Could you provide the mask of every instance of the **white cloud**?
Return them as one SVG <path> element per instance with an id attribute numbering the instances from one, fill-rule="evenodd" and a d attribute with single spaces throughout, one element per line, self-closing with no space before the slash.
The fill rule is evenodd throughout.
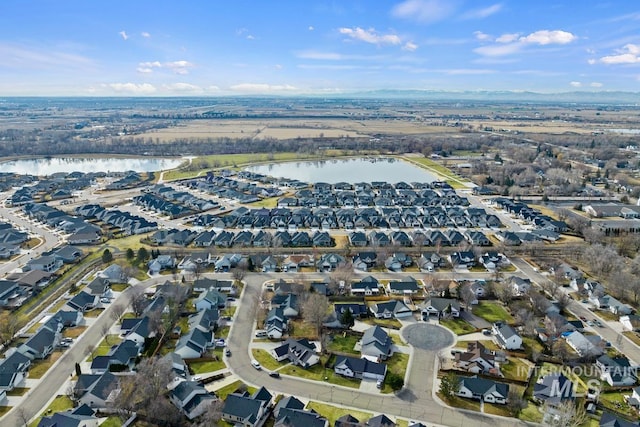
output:
<path id="1" fill-rule="evenodd" d="M 494 70 L 486 69 L 451 69 L 449 70 L 444 70 L 444 73 L 451 75 L 479 75 L 494 74 L 495 72 Z"/>
<path id="2" fill-rule="evenodd" d="M 590 87 L 597 88 L 599 88 L 603 86 L 603 84 L 599 82 L 591 82 L 590 85 Z"/>
<path id="3" fill-rule="evenodd" d="M 275 85 L 255 83 L 245 83 L 229 86 L 232 91 L 247 93 L 262 93 L 285 92 L 289 92 L 297 90 L 294 86 L 288 85 Z"/>
<path id="4" fill-rule="evenodd" d="M 150 94 L 155 93 L 157 89 L 152 85 L 148 83 L 137 84 L 133 83 L 113 83 L 106 85 L 114 91 L 120 93 L 143 94 Z"/>
<path id="5" fill-rule="evenodd" d="M 284 68 L 283 67 L 281 64 L 275 64 L 274 67 L 276 70 L 280 70 Z"/>
<path id="6" fill-rule="evenodd" d="M 305 51 L 299 52 L 296 56 L 303 59 L 326 60 L 341 60 L 346 58 L 339 53 L 329 52 Z"/>
<path id="7" fill-rule="evenodd" d="M 53 69 L 58 68 L 67 71 L 70 69 L 86 69 L 93 65 L 90 59 L 77 54 L 59 50 L 55 47 L 47 46 L 31 46 L 20 44 L 0 42 L 0 67 L 16 68 L 21 70 L 36 69 Z"/>
<path id="8" fill-rule="evenodd" d="M 577 40 L 577 36 L 569 32 L 558 30 L 548 31 L 550 30 L 540 30 L 519 39 L 521 42 L 541 45 L 556 44 L 567 44 Z"/>
<path id="9" fill-rule="evenodd" d="M 409 41 L 407 42 L 406 42 L 402 48 L 403 50 L 408 51 L 415 51 L 418 47 L 418 45 L 413 42 Z"/>
<path id="10" fill-rule="evenodd" d="M 165 84 L 163 86 L 164 89 L 174 92 L 181 92 L 200 93 L 203 91 L 201 87 L 192 84 L 181 82 L 177 82 L 179 83 Z"/>
<path id="11" fill-rule="evenodd" d="M 464 13 L 460 18 L 465 20 L 472 19 L 483 19 L 492 15 L 499 12 L 502 8 L 502 4 L 498 3 L 484 8 L 471 10 Z"/>
<path id="12" fill-rule="evenodd" d="M 571 33 L 560 30 L 540 30 L 525 36 L 520 36 L 516 33 L 510 33 L 499 36 L 496 40 L 498 44 L 482 46 L 474 49 L 474 52 L 484 56 L 501 56 L 513 54 L 518 52 L 529 45 L 538 45 L 542 46 L 554 44 L 567 44 L 577 40 L 578 37 Z"/>
<path id="13" fill-rule="evenodd" d="M 589 59 L 587 60 L 588 64 L 592 65 L 596 63 L 598 61 L 594 59 Z"/>
<path id="14" fill-rule="evenodd" d="M 391 13 L 394 17 L 412 20 L 424 23 L 430 23 L 439 21 L 451 15 L 454 11 L 456 7 L 456 2 L 452 0 L 406 0 L 394 6 Z"/>
<path id="15" fill-rule="evenodd" d="M 512 43 L 508 44 L 503 44 L 482 46 L 472 50 L 476 53 L 484 56 L 488 56 L 492 57 L 497 56 L 503 56 L 512 54 L 518 52 L 523 46 L 519 43 Z"/>
<path id="16" fill-rule="evenodd" d="M 219 86 L 211 85 L 206 88 L 206 90 L 212 92 L 216 92 L 220 90 Z"/>
<path id="17" fill-rule="evenodd" d="M 492 36 L 481 31 L 476 31 L 473 33 L 476 39 L 480 41 L 488 41 L 492 40 Z"/>
<path id="18" fill-rule="evenodd" d="M 616 50 L 617 55 L 611 55 L 602 57 L 599 61 L 606 64 L 631 64 L 640 63 L 640 45 L 632 44 L 627 44 L 622 48 Z"/>
<path id="19" fill-rule="evenodd" d="M 308 29 L 310 31 L 314 31 L 314 27 L 313 26 L 309 26 Z"/>
<path id="20" fill-rule="evenodd" d="M 151 37 L 150 33 L 146 32 L 142 32 L 141 35 L 144 38 L 149 38 Z"/>
<path id="21" fill-rule="evenodd" d="M 375 29 L 370 29 L 366 30 L 359 27 L 351 28 L 346 28 L 339 28 L 339 32 L 353 39 L 364 42 L 379 45 L 387 45 L 385 44 L 397 45 L 401 43 L 400 37 L 394 34 L 384 34 L 380 35 L 376 33 Z"/>
<path id="22" fill-rule="evenodd" d="M 582 86 L 582 83 L 578 81 L 572 81 L 571 83 L 570 81 L 570 86 L 577 88 Z"/>
<path id="23" fill-rule="evenodd" d="M 496 42 L 501 43 L 511 43 L 515 41 L 517 41 L 521 34 L 517 33 L 505 33 L 496 38 Z"/>
<path id="24" fill-rule="evenodd" d="M 126 41 L 126 39 L 127 41 L 129 37 L 126 32 L 126 31 L 123 30 L 118 33 L 122 38 L 122 39 Z"/>
<path id="25" fill-rule="evenodd" d="M 175 61 L 162 63 L 158 61 L 154 61 L 142 62 L 138 64 L 137 71 L 141 73 L 152 73 L 154 69 L 162 69 L 160 68 L 168 69 L 177 74 L 183 75 L 188 74 L 190 68 L 191 68 L 195 65 L 188 61 L 181 60 Z"/>

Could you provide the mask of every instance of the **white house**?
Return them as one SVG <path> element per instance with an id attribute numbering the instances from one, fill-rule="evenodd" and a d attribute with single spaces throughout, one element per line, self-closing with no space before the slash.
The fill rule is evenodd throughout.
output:
<path id="1" fill-rule="evenodd" d="M 492 328 L 495 340 L 500 347 L 507 350 L 517 350 L 521 348 L 523 343 L 522 339 L 515 330 L 514 328 L 506 324 L 500 323 L 495 323 Z"/>
<path id="2" fill-rule="evenodd" d="M 459 388 L 457 395 L 461 397 L 480 400 L 489 403 L 506 404 L 507 402 L 509 390 L 509 385 L 507 384 L 497 382 L 487 379 L 474 376 L 475 377 L 463 378 L 460 381 Z"/>

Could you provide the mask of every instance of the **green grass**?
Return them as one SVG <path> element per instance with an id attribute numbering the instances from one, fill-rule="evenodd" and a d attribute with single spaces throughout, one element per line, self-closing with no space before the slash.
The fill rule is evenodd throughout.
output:
<path id="1" fill-rule="evenodd" d="M 96 318 L 100 316 L 104 310 L 103 308 L 96 308 L 84 313 L 84 317 L 87 318 Z"/>
<path id="2" fill-rule="evenodd" d="M 30 389 L 31 388 L 19 387 L 15 387 L 15 388 L 9 391 L 6 392 L 7 396 L 22 396 L 27 393 Z"/>
<path id="3" fill-rule="evenodd" d="M 535 351 L 539 353 L 543 353 L 544 349 L 544 347 L 539 341 L 534 338 L 528 337 L 523 336 L 522 339 L 524 348 L 527 350 Z"/>
<path id="4" fill-rule="evenodd" d="M 330 426 L 334 425 L 336 420 L 342 416 L 349 414 L 356 418 L 364 425 L 364 422 L 373 416 L 372 413 L 334 406 L 318 402 L 312 401 L 307 404 L 306 409 L 310 410 L 312 409 L 328 420 Z"/>
<path id="5" fill-rule="evenodd" d="M 496 302 L 480 301 L 478 305 L 474 306 L 472 311 L 474 315 L 480 317 L 490 323 L 494 323 L 499 321 L 503 321 L 507 323 L 513 323 L 514 319 L 513 318 L 500 303 Z"/>
<path id="6" fill-rule="evenodd" d="M 507 409 L 506 405 L 494 404 L 489 403 L 485 403 L 484 406 L 484 413 L 502 416 L 506 417 L 510 417 L 512 416 L 511 412 Z"/>
<path id="7" fill-rule="evenodd" d="M 465 399 L 457 396 L 453 396 L 452 398 L 447 398 L 439 392 L 437 394 L 444 402 L 450 406 L 458 408 L 470 410 L 480 412 L 480 402 L 476 400 Z"/>
<path id="8" fill-rule="evenodd" d="M 90 357 L 90 361 L 92 361 L 94 357 L 99 356 L 103 356 L 107 355 L 112 346 L 119 344 L 123 339 L 117 335 L 113 334 L 110 334 L 102 340 L 99 345 L 95 348 Z"/>
<path id="9" fill-rule="evenodd" d="M 370 317 L 372 318 L 362 319 L 363 322 L 368 324 L 381 326 L 381 327 L 385 328 L 400 329 L 402 325 L 400 321 L 396 319 L 378 319 L 374 317 Z"/>
<path id="10" fill-rule="evenodd" d="M 275 360 L 267 350 L 261 349 L 252 349 L 252 354 L 255 360 L 256 360 L 266 369 L 271 370 L 275 370 L 281 367 L 286 365 L 288 363 L 281 363 Z"/>
<path id="11" fill-rule="evenodd" d="M 351 354 L 359 354 L 359 351 L 354 350 L 355 344 L 360 340 L 359 336 L 344 334 L 346 335 L 334 335 L 331 340 L 328 346 L 328 350 L 332 352 L 346 353 Z"/>
<path id="12" fill-rule="evenodd" d="M 500 349 L 496 343 L 494 341 L 490 340 L 479 340 L 478 342 L 482 344 L 489 350 L 499 351 Z M 474 340 L 475 341 L 458 340 L 455 346 L 457 348 L 461 348 L 465 350 L 468 348 L 468 344 L 472 342 L 477 342 Z"/>
<path id="13" fill-rule="evenodd" d="M 40 421 L 43 416 L 52 414 L 58 412 L 64 411 L 73 408 L 73 403 L 69 397 L 62 395 L 58 395 L 41 415 L 28 426 L 31 427 L 36 427 Z"/>
<path id="14" fill-rule="evenodd" d="M 524 360 L 519 358 L 509 357 L 508 359 L 509 363 L 504 363 L 500 365 L 501 371 L 506 379 L 521 381 L 526 381 L 531 364 Z"/>
<path id="15" fill-rule="evenodd" d="M 279 197 L 274 197 L 270 198 L 265 198 L 250 204 L 249 206 L 252 208 L 273 208 L 277 207 L 277 202 L 278 204 Z"/>
<path id="16" fill-rule="evenodd" d="M 227 307 L 222 311 L 221 316 L 226 316 L 233 317 L 237 309 L 237 306 L 229 306 L 231 307 Z"/>
<path id="17" fill-rule="evenodd" d="M 620 316 L 617 314 L 612 313 L 609 311 L 603 310 L 599 310 L 595 312 L 597 316 L 599 316 L 602 320 L 609 321 L 618 321 Z"/>
<path id="18" fill-rule="evenodd" d="M 73 327 L 64 329 L 63 333 L 63 337 L 70 338 L 76 338 L 80 336 L 87 328 L 87 326 L 77 326 Z"/>
<path id="19" fill-rule="evenodd" d="M 0 418 L 10 411 L 13 407 L 11 406 L 0 406 Z"/>
<path id="20" fill-rule="evenodd" d="M 290 329 L 288 334 L 293 338 L 306 338 L 313 339 L 317 338 L 317 333 L 316 328 L 312 325 L 302 320 L 293 320 L 288 323 Z"/>
<path id="21" fill-rule="evenodd" d="M 57 350 L 51 353 L 46 359 L 34 361 L 29 369 L 29 378 L 34 379 L 40 379 L 57 360 L 61 357 L 63 351 Z"/>
<path id="22" fill-rule="evenodd" d="M 216 354 L 216 351 L 213 352 L 218 356 L 218 360 L 206 360 L 190 362 L 189 367 L 193 372 L 195 374 L 202 374 L 217 371 L 226 367 L 221 355 L 221 349 L 220 351 L 220 355 Z"/>
<path id="23" fill-rule="evenodd" d="M 640 337 L 636 332 L 630 331 L 625 331 L 621 333 L 628 338 L 635 344 L 639 346 L 640 346 Z"/>
<path id="24" fill-rule="evenodd" d="M 121 292 L 130 286 L 127 284 L 123 284 L 117 283 L 119 284 L 115 284 L 111 285 L 111 288 L 113 292 Z"/>
<path id="25" fill-rule="evenodd" d="M 119 417 L 115 416 L 109 416 L 101 425 L 100 423 L 100 427 L 121 427 L 122 425 L 122 421 Z"/>
<path id="26" fill-rule="evenodd" d="M 457 189 L 461 189 L 468 188 L 465 184 L 470 183 L 467 179 L 457 176 L 451 170 L 440 164 L 430 159 L 426 158 L 411 158 L 410 161 L 417 163 L 424 168 L 435 174 L 439 176 L 439 179 L 443 179 L 450 184 L 453 188 Z"/>
<path id="27" fill-rule="evenodd" d="M 475 327 L 466 321 L 462 319 L 444 319 L 440 320 L 439 324 L 449 329 L 457 335 L 462 335 L 475 332 L 478 330 Z"/>
<path id="28" fill-rule="evenodd" d="M 218 329 L 215 334 L 216 338 L 227 338 L 230 330 L 230 328 L 229 326 L 225 326 L 223 327 Z"/>
<path id="29" fill-rule="evenodd" d="M 250 393 L 256 392 L 256 388 L 245 385 L 242 381 L 238 380 L 225 386 L 215 390 L 216 395 L 223 400 L 230 394 L 243 387 Z"/>
<path id="30" fill-rule="evenodd" d="M 282 374 L 289 375 L 316 381 L 325 381 L 332 384 L 354 388 L 359 388 L 360 384 L 360 380 L 346 378 L 336 374 L 332 369 L 326 369 L 318 364 L 307 369 L 303 369 L 297 366 L 289 365 L 282 367 L 279 372 Z"/>
<path id="31" fill-rule="evenodd" d="M 531 422 L 535 423 L 539 423 L 542 421 L 543 415 L 538 406 L 537 406 L 531 402 L 529 402 L 527 407 L 522 410 L 519 415 L 519 419 L 523 421 Z"/>
<path id="32" fill-rule="evenodd" d="M 600 394 L 599 401 L 602 406 L 615 412 L 619 412 L 629 417 L 636 417 L 637 415 L 634 409 L 629 406 L 624 399 L 623 395 L 628 395 L 632 394 L 631 390 L 623 392 L 605 392 Z"/>

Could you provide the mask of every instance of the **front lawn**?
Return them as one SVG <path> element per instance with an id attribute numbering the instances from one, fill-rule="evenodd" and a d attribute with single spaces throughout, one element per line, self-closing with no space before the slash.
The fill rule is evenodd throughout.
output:
<path id="1" fill-rule="evenodd" d="M 7 396 L 22 396 L 27 393 L 30 389 L 31 388 L 20 387 L 16 387 L 11 390 L 6 392 Z"/>
<path id="2" fill-rule="evenodd" d="M 445 327 L 449 329 L 457 335 L 462 335 L 475 332 L 478 330 L 475 327 L 466 321 L 462 319 L 443 319 L 439 321 L 440 325 Z"/>
<path id="3" fill-rule="evenodd" d="M 237 306 L 231 306 L 227 307 L 222 311 L 221 316 L 226 316 L 233 317 L 237 309 Z"/>
<path id="4" fill-rule="evenodd" d="M 396 352 L 386 361 L 388 371 L 399 375 L 404 378 L 407 369 L 409 358 L 408 354 Z"/>
<path id="5" fill-rule="evenodd" d="M 338 418 L 348 414 L 358 419 L 363 426 L 365 421 L 372 417 L 373 414 L 346 408 L 334 406 L 318 402 L 312 401 L 307 404 L 306 409 L 309 410 L 315 410 L 319 414 L 327 419 L 330 426 L 333 426 Z"/>
<path id="6" fill-rule="evenodd" d="M 111 286 L 111 290 L 114 292 L 121 292 L 125 290 L 129 285 L 127 284 L 123 284 L 117 283 L 119 284 L 112 284 Z"/>
<path id="7" fill-rule="evenodd" d="M 640 346 L 640 337 L 636 332 L 630 331 L 625 331 L 621 333 L 628 338 L 635 344 L 639 346 Z"/>
<path id="8" fill-rule="evenodd" d="M 13 408 L 12 406 L 0 406 L 0 419 L 3 416 Z"/>
<path id="9" fill-rule="evenodd" d="M 34 361 L 29 370 L 29 378 L 34 379 L 40 379 L 48 370 L 61 356 L 64 352 L 57 350 L 51 353 L 46 359 Z"/>
<path id="10" fill-rule="evenodd" d="M 230 329 L 230 327 L 229 326 L 226 326 L 219 328 L 215 333 L 216 338 L 222 338 L 226 339 L 228 336 Z"/>
<path id="11" fill-rule="evenodd" d="M 103 308 L 96 308 L 94 309 L 93 309 L 84 313 L 84 317 L 87 318 L 96 318 L 100 316 L 104 310 Z"/>
<path id="12" fill-rule="evenodd" d="M 384 328 L 399 329 L 403 326 L 400 321 L 396 319 L 380 319 L 373 317 L 369 317 L 371 318 L 362 319 L 362 322 L 373 325 L 378 325 Z"/>
<path id="13" fill-rule="evenodd" d="M 447 398 L 439 392 L 436 394 L 448 405 L 453 407 L 475 411 L 480 412 L 480 402 L 476 400 L 465 399 L 457 396 L 453 396 L 453 397 L 449 399 Z"/>
<path id="14" fill-rule="evenodd" d="M 300 367 L 291 365 L 285 366 L 279 370 L 280 374 L 295 376 L 316 381 L 325 381 L 332 384 L 354 388 L 359 388 L 360 384 L 360 380 L 348 378 L 346 378 L 337 374 L 331 369 L 327 368 L 323 368 L 319 363 L 307 369 L 304 369 Z"/>
<path id="15" fill-rule="evenodd" d="M 62 395 L 58 395 L 39 417 L 31 423 L 30 422 L 29 427 L 36 427 L 39 423 L 42 417 L 46 415 L 50 415 L 54 413 L 59 412 L 65 411 L 73 408 L 73 403 L 69 397 Z"/>
<path id="16" fill-rule="evenodd" d="M 485 301 L 480 301 L 479 304 L 473 307 L 472 312 L 475 315 L 485 320 L 490 323 L 494 323 L 500 321 L 508 323 L 513 323 L 514 319 L 507 311 L 499 302 Z"/>
<path id="17" fill-rule="evenodd" d="M 102 356 L 107 355 L 112 346 L 119 344 L 123 339 L 118 335 L 112 334 L 108 334 L 92 352 L 88 360 L 91 361 L 97 356 Z"/>
<path id="18" fill-rule="evenodd" d="M 74 338 L 74 339 L 80 336 L 87 328 L 87 326 L 77 326 L 73 327 L 64 329 L 63 333 L 63 337 L 68 338 Z"/>
<path id="19" fill-rule="evenodd" d="M 355 344 L 362 338 L 355 335 L 344 334 L 342 335 L 333 335 L 328 345 L 328 350 L 332 352 L 344 353 L 351 354 L 355 354 L 360 355 L 359 351 L 354 350 Z"/>
<path id="20" fill-rule="evenodd" d="M 507 417 L 511 417 L 512 415 L 511 413 L 505 405 L 486 403 L 484 405 L 484 413 L 502 416 Z"/>
<path id="21" fill-rule="evenodd" d="M 286 365 L 286 363 L 281 363 L 275 360 L 267 350 L 261 349 L 252 349 L 252 354 L 255 360 L 256 360 L 265 368 L 269 370 L 275 370 L 281 367 Z"/>

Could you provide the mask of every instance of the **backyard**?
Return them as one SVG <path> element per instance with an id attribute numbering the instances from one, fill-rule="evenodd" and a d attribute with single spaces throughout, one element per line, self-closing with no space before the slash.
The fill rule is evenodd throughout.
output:
<path id="1" fill-rule="evenodd" d="M 341 353 L 353 354 L 360 355 L 359 351 L 355 350 L 354 348 L 356 344 L 361 338 L 360 336 L 345 334 L 341 335 L 332 335 L 330 343 L 329 341 L 328 349 L 330 352 Z"/>
<path id="2" fill-rule="evenodd" d="M 473 314 L 484 319 L 485 320 L 490 323 L 501 321 L 511 324 L 514 320 L 512 316 L 508 313 L 501 303 L 497 302 L 485 301 L 480 301 L 478 305 L 473 306 Z"/>

